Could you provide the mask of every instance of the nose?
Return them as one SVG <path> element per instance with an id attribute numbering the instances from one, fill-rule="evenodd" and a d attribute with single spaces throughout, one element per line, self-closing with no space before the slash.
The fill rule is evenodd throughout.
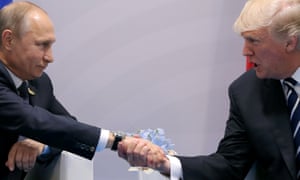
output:
<path id="1" fill-rule="evenodd" d="M 249 57 L 249 56 L 253 56 L 254 54 L 253 50 L 251 49 L 249 45 L 245 42 L 243 48 L 243 55 Z"/>
<path id="2" fill-rule="evenodd" d="M 52 52 L 52 49 L 50 48 L 46 50 L 43 58 L 47 63 L 52 63 L 54 60 Z"/>

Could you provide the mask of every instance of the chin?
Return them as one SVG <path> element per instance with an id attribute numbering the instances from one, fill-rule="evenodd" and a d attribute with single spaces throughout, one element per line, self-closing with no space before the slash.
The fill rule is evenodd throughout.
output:
<path id="1" fill-rule="evenodd" d="M 34 74 L 31 78 L 31 80 L 41 77 L 43 73 L 38 73 L 40 74 Z"/>
<path id="2" fill-rule="evenodd" d="M 261 72 L 256 71 L 256 76 L 260 79 L 264 79 L 269 77 L 265 76 L 267 75 Z"/>

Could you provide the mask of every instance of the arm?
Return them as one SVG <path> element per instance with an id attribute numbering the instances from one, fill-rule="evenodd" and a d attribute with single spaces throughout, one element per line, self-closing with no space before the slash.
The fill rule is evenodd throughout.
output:
<path id="1" fill-rule="evenodd" d="M 59 114 L 54 114 L 61 108 L 54 107 L 49 104 L 53 98 L 52 87 L 48 84 L 51 84 L 50 80 L 45 74 L 42 77 L 32 83 L 34 87 L 32 89 L 36 93 L 30 98 L 32 105 L 24 102 L 16 93 L 15 89 L 8 85 L 7 80 L 5 80 L 0 75 L 0 120 L 0 126 L 4 132 L 8 132 L 11 134 L 18 134 L 30 138 L 48 145 L 54 147 L 68 151 L 84 157 L 90 159 L 93 157 L 101 130 L 100 128 L 75 121 L 73 118 L 67 115 Z"/>
<path id="2" fill-rule="evenodd" d="M 229 120 L 228 118 L 225 134 L 219 145 L 217 152 L 207 156 L 197 156 L 193 157 L 177 156 L 182 166 L 183 174 L 184 179 L 213 179 L 217 180 L 228 179 L 241 179 L 245 177 L 254 159 L 251 146 L 248 137 L 242 115 L 241 114 L 237 102 L 240 103 L 236 98 L 238 98 L 231 88 L 229 93 L 231 102 Z M 163 174 L 170 175 L 170 162 L 163 154 L 159 152 L 158 147 L 144 140 L 126 139 L 121 144 L 119 154 L 119 156 L 128 161 L 131 166 L 136 166 L 149 167 L 158 170 Z"/>
<path id="3" fill-rule="evenodd" d="M 256 99 L 258 95 L 254 93 L 248 94 L 244 89 L 246 88 L 251 89 L 243 83 L 241 88 L 240 83 L 237 88 L 236 83 L 229 88 L 230 106 L 229 117 L 226 124 L 225 134 L 220 142 L 216 152 L 208 156 L 198 156 L 192 157 L 182 156 L 178 156 L 181 162 L 183 170 L 183 179 L 193 179 L 196 177 L 204 179 L 212 179 L 216 180 L 229 179 L 243 179 L 249 170 L 254 160 L 255 156 L 253 152 L 252 146 L 249 141 L 248 128 L 244 121 L 249 112 L 248 108 L 252 108 L 252 105 L 257 103 Z M 260 118 L 254 112 L 256 118 Z M 248 86 L 254 85 L 252 84 Z"/>
<path id="4" fill-rule="evenodd" d="M 25 139 L 15 143 L 10 150 L 9 154 L 8 155 L 8 159 L 5 164 L 9 169 L 10 171 L 14 171 L 15 167 L 15 165 L 20 169 L 25 171 L 29 171 L 35 165 L 37 157 L 42 153 L 45 145 L 31 139 Z"/>

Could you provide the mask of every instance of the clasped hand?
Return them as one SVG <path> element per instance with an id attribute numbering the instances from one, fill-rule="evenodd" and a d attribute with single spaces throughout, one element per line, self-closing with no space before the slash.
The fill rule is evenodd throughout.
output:
<path id="1" fill-rule="evenodd" d="M 143 167 L 147 167 L 160 171 L 160 172 L 165 174 L 169 174 L 170 166 L 170 165 L 169 161 L 164 152 L 160 147 L 154 144 L 147 140 L 141 138 L 135 137 L 127 137 L 119 143 L 118 148 L 118 156 L 126 160 L 132 166 Z"/>
<path id="2" fill-rule="evenodd" d="M 39 142 L 38 142 L 31 139 L 24 139 L 24 140 L 16 142 L 12 147 L 8 155 L 8 159 L 5 164 L 9 169 L 10 171 L 14 170 L 16 165 L 19 169 L 26 171 L 28 171 L 33 168 L 34 164 L 35 166 L 36 158 L 42 153 L 44 146 L 45 145 Z"/>

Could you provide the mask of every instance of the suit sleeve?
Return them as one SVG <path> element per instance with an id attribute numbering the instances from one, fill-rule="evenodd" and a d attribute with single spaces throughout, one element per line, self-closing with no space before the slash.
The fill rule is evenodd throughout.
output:
<path id="1" fill-rule="evenodd" d="M 29 138 L 33 139 L 53 147 L 71 152 L 89 159 L 93 158 L 101 130 L 100 128 L 76 121 L 72 118 L 58 101 L 53 97 L 51 82 L 47 75 L 44 74 L 36 83 L 37 87 L 40 87 L 32 99 L 38 99 L 37 104 L 33 106 L 26 102 L 21 98 L 4 82 L 0 80 L 0 130 L 22 135 Z"/>
<path id="2" fill-rule="evenodd" d="M 247 135 L 245 126 L 242 115 L 240 114 L 238 102 L 236 94 L 232 86 L 229 88 L 230 104 L 230 111 L 229 118 L 227 122 L 226 127 L 225 134 L 223 138 L 220 142 L 218 148 L 216 152 L 208 156 L 184 157 L 179 157 L 182 164 L 183 171 L 183 175 L 184 179 L 189 180 L 194 180 L 198 179 L 205 180 L 222 180 L 226 179 L 235 180 L 243 179 L 247 174 L 253 162 L 253 154 L 251 154 L 251 147 Z"/>
<path id="3" fill-rule="evenodd" d="M 56 156 L 60 154 L 62 150 L 61 149 L 49 146 L 48 145 L 49 151 L 45 154 L 43 154 L 38 157 L 37 160 L 38 163 L 48 163 L 56 157 Z M 76 118 L 70 115 L 68 111 L 64 108 L 58 100 L 53 96 L 49 110 L 51 112 L 54 114 L 58 114 L 68 116 L 75 120 L 76 120 Z"/>

